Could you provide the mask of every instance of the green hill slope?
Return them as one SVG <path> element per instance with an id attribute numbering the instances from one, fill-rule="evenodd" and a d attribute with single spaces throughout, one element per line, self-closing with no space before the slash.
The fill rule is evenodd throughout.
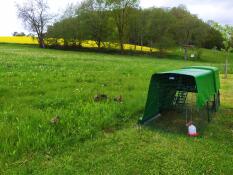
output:
<path id="1" fill-rule="evenodd" d="M 220 111 L 206 128 L 204 133 L 198 138 L 189 138 L 183 133 L 172 133 L 162 129 L 142 127 L 137 126 L 137 120 L 143 113 L 150 77 L 154 72 L 174 69 L 192 65 L 205 65 L 216 66 L 223 70 L 224 57 L 218 57 L 219 61 L 212 60 L 208 52 L 201 61 L 187 61 L 172 59 L 160 59 L 143 56 L 129 56 L 91 53 L 87 52 L 74 52 L 39 49 L 31 46 L 1 44 L 0 49 L 0 146 L 0 174 L 233 174 L 233 95 L 233 75 L 226 80 L 222 80 L 222 106 Z M 95 102 L 93 97 L 98 94 L 107 94 L 108 100 L 101 102 Z M 114 102 L 114 97 L 123 96 L 123 103 Z M 59 116 L 58 124 L 52 124 L 50 120 Z M 232 66 L 229 71 L 233 73 Z"/>

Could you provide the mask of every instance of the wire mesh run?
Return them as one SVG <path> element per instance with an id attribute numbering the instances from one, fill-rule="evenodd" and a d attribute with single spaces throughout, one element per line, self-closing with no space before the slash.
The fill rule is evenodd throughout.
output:
<path id="1" fill-rule="evenodd" d="M 164 109 L 161 113 L 161 117 L 153 121 L 151 124 L 154 128 L 163 130 L 175 133 L 187 133 L 187 126 L 186 126 L 191 120 L 197 128 L 197 129 L 199 133 L 203 133 L 205 128 L 208 123 L 209 119 L 212 114 L 214 110 L 214 101 L 209 101 L 207 106 L 207 103 L 206 106 L 202 108 L 197 108 L 196 105 L 197 94 L 195 92 L 191 92 L 183 91 L 178 90 L 177 92 L 176 90 L 175 96 L 169 108 Z"/>

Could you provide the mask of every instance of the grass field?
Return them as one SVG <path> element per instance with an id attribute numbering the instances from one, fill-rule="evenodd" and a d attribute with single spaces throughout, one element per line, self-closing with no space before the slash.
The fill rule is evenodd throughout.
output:
<path id="1" fill-rule="evenodd" d="M 39 49 L 34 46 L 24 45 L 0 44 L 0 163 L 0 174 L 128 174 L 228 174 L 233 175 L 233 75 L 229 75 L 228 79 L 222 79 L 222 105 L 220 111 L 214 117 L 212 122 L 206 126 L 205 132 L 199 138 L 189 138 L 183 133 L 172 133 L 162 129 L 141 127 L 136 124 L 138 119 L 143 113 L 151 73 L 193 65 L 205 65 L 218 66 L 223 73 L 224 56 L 221 52 L 205 51 L 202 60 L 185 62 L 178 59 L 160 59 L 143 56 L 131 56 L 50 50 Z M 94 102 L 93 97 L 97 94 L 108 94 L 108 100 L 104 102 Z M 60 121 L 56 126 L 49 121 L 55 116 L 60 116 Z M 114 102 L 113 98 L 121 94 L 123 98 L 123 103 Z M 233 73 L 232 58 L 230 64 L 230 73 Z"/>

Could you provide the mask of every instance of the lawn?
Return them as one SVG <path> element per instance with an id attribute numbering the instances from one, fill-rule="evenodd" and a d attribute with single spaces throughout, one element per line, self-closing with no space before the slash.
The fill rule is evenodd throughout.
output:
<path id="1" fill-rule="evenodd" d="M 0 174 L 229 174 L 233 174 L 233 75 L 221 80 L 222 84 L 221 94 L 222 105 L 220 110 L 214 117 L 211 123 L 207 125 L 204 133 L 199 138 L 189 138 L 183 133 L 172 133 L 162 129 L 143 127 L 137 126 L 137 120 L 142 116 L 146 99 L 150 76 L 154 72 L 174 69 L 192 65 L 204 65 L 217 66 L 223 74 L 224 54 L 219 52 L 204 50 L 203 57 L 200 61 L 186 61 L 175 59 L 158 58 L 143 56 L 130 56 L 83 52 L 77 52 L 39 49 L 34 46 L 24 45 L 0 44 L 0 153 Z M 106 94 L 109 98 L 103 102 L 95 102 L 93 97 L 98 94 Z M 60 119 L 58 124 L 52 124 L 51 119 L 58 115 Z M 123 103 L 114 102 L 114 98 L 121 95 L 123 99 Z M 231 58 L 230 63 L 230 73 L 233 73 L 232 62 Z"/>

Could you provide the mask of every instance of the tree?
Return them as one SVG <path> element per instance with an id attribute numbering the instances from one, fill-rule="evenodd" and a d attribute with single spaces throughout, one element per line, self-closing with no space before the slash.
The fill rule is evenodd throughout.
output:
<path id="1" fill-rule="evenodd" d="M 95 41 L 99 49 L 100 47 L 101 49 L 101 42 L 103 45 L 103 41 L 107 41 L 108 36 L 111 32 L 111 28 L 109 26 L 109 16 L 107 10 L 106 11 L 107 6 L 105 0 L 85 0 L 78 9 L 77 12 L 79 19 L 80 17 L 81 23 L 81 27 L 84 33 L 86 39 Z"/>
<path id="2" fill-rule="evenodd" d="M 153 8 L 150 10 L 150 14 L 148 15 L 147 20 L 149 21 L 147 31 L 151 43 L 151 47 L 153 46 L 158 48 L 159 50 L 159 55 L 162 56 L 167 48 L 174 46 L 175 43 L 173 33 L 172 35 L 172 30 L 174 27 L 175 21 L 174 16 L 172 16 L 169 12 L 169 10 L 160 8 Z"/>
<path id="3" fill-rule="evenodd" d="M 81 28 L 81 22 L 80 18 L 77 14 L 77 12 L 76 12 L 79 6 L 78 4 L 68 4 L 65 10 L 60 17 L 57 22 L 56 22 L 52 25 L 48 27 L 48 30 L 46 36 L 47 41 L 51 42 L 47 44 L 49 44 L 53 46 L 57 46 L 61 45 L 61 39 L 63 39 L 64 47 L 71 47 L 69 46 L 76 47 L 82 47 L 82 40 L 86 38 L 83 37 L 83 31 Z"/>
<path id="4" fill-rule="evenodd" d="M 176 22 L 175 20 L 176 25 L 174 28 L 174 33 L 177 44 L 183 47 L 184 47 L 184 53 L 185 51 L 184 57 L 186 61 L 188 57 L 187 52 L 187 48 L 191 45 L 195 45 L 196 47 L 200 47 L 203 45 L 204 39 L 205 37 L 206 39 L 207 31 L 207 27 L 203 21 L 202 21 L 195 15 L 190 14 L 190 13 L 184 6 L 180 6 L 180 7 L 173 8 L 171 11 L 172 15 L 175 16 L 176 20 Z"/>
<path id="5" fill-rule="evenodd" d="M 71 46 L 76 46 L 81 47 L 82 42 L 83 38 L 83 34 L 80 28 L 80 21 L 78 17 L 69 17 L 71 18 L 66 18 L 59 21 L 53 24 L 53 26 L 50 26 L 48 29 L 47 36 L 48 40 L 50 38 L 54 38 L 56 39 L 55 44 L 57 44 L 57 40 L 62 39 L 64 40 L 64 46 L 67 47 L 71 44 L 73 45 Z"/>
<path id="6" fill-rule="evenodd" d="M 141 45 L 141 49 L 142 51 L 142 47 L 145 43 L 144 42 L 146 39 L 146 31 L 147 21 L 148 23 L 147 15 L 145 12 L 145 10 L 141 9 L 133 8 L 135 9 L 131 9 L 131 13 L 129 15 L 129 21 L 127 29 L 128 29 L 127 33 L 129 41 L 130 44 L 134 44 L 135 46 L 135 51 L 137 45 Z"/>
<path id="7" fill-rule="evenodd" d="M 40 47 L 43 48 L 45 47 L 44 39 L 47 25 L 49 24 L 52 18 L 52 16 L 48 13 L 49 8 L 48 4 L 46 0 L 27 0 L 25 3 L 16 5 L 17 9 L 17 14 L 18 16 L 22 21 L 27 29 L 32 32 L 36 33 L 39 44 Z"/>
<path id="8" fill-rule="evenodd" d="M 15 32 L 11 35 L 16 36 L 25 36 L 27 35 L 23 32 Z"/>
<path id="9" fill-rule="evenodd" d="M 66 19 L 71 17 L 75 17 L 76 15 L 76 10 L 78 9 L 79 5 L 78 3 L 74 4 L 76 3 L 71 3 L 67 4 L 67 5 L 65 9 L 61 14 L 61 18 L 59 19 L 63 20 L 61 19 Z"/>
<path id="10" fill-rule="evenodd" d="M 223 44 L 223 38 L 220 32 L 212 27 L 213 26 L 208 26 L 208 33 L 205 39 L 204 43 L 203 47 L 204 45 L 204 48 L 211 49 L 215 48 L 219 50 L 224 47 Z"/>
<path id="11" fill-rule="evenodd" d="M 227 78 L 228 74 L 228 61 L 229 53 L 233 51 L 233 26 L 231 26 L 227 25 L 223 26 L 217 23 L 213 22 L 212 25 L 212 27 L 219 31 L 221 33 L 224 40 L 223 42 L 224 48 L 225 49 L 221 49 L 225 52 L 225 58 L 226 56 L 225 63 L 225 78 Z"/>
<path id="12" fill-rule="evenodd" d="M 222 38 L 219 31 L 210 26 L 210 24 L 204 22 L 195 15 L 193 15 L 183 6 L 171 9 L 167 8 L 157 8 L 139 9 L 139 0 L 85 0 L 79 5 L 69 5 L 63 13 L 58 21 L 49 27 L 47 31 L 47 39 L 57 45 L 59 39 L 64 39 L 64 47 L 81 47 L 81 43 L 85 40 L 94 40 L 98 48 L 105 47 L 108 41 L 108 48 L 112 47 L 115 42 L 115 48 L 120 45 L 121 52 L 124 52 L 124 43 L 134 44 L 134 48 L 136 51 L 137 45 L 146 46 L 151 46 L 151 53 L 154 47 L 158 48 L 161 57 L 169 47 L 178 46 L 184 47 L 186 61 L 188 57 L 187 48 L 192 47 L 194 44 L 197 49 L 197 56 L 200 55 L 199 48 L 206 47 L 221 47 L 221 42 Z"/>
<path id="13" fill-rule="evenodd" d="M 118 39 L 120 46 L 121 52 L 125 51 L 124 50 L 124 43 L 126 39 L 127 35 L 126 36 L 127 27 L 129 20 L 129 14 L 132 9 L 133 8 L 137 8 L 139 3 L 139 0 L 107 0 L 108 6 L 111 11 L 117 28 L 118 34 Z"/>

